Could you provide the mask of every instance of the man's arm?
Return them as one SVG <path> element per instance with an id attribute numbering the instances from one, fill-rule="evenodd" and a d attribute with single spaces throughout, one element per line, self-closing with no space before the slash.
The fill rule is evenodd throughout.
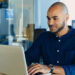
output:
<path id="1" fill-rule="evenodd" d="M 35 62 L 39 63 L 40 57 L 40 39 L 38 38 L 34 43 L 33 41 L 33 45 L 25 52 L 25 55 L 27 63 L 28 66 L 32 64 L 33 63 L 37 63 Z"/>
<path id="2" fill-rule="evenodd" d="M 66 75 L 75 75 L 75 65 L 63 65 L 62 67 L 64 68 Z"/>
<path id="3" fill-rule="evenodd" d="M 54 68 L 53 73 L 58 74 L 66 75 L 65 74 L 65 72 L 63 67 L 61 66 L 54 66 Z"/>

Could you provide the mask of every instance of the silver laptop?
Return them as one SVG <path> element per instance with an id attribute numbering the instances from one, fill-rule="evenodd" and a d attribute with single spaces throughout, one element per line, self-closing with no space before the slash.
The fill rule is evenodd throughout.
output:
<path id="1" fill-rule="evenodd" d="M 28 75 L 27 71 L 27 67 L 25 59 L 24 51 L 22 47 L 14 46 L 12 46 L 0 45 L 0 74 L 3 75 Z"/>

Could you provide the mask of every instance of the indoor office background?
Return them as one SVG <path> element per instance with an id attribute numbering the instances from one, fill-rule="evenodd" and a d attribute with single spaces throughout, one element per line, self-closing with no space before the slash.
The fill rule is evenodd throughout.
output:
<path id="1" fill-rule="evenodd" d="M 56 2 L 60 1 L 65 3 L 67 6 L 69 10 L 70 18 L 68 22 L 68 25 L 72 25 L 75 29 L 75 21 L 74 12 L 75 14 L 74 7 L 75 7 L 74 0 L 0 0 L 0 44 L 11 45 L 16 45 L 14 46 L 18 45 L 16 46 L 20 45 L 24 47 L 25 51 L 31 46 L 34 40 L 38 37 L 40 33 L 47 30 L 48 31 L 47 19 L 46 17 L 48 8 L 55 2 Z"/>

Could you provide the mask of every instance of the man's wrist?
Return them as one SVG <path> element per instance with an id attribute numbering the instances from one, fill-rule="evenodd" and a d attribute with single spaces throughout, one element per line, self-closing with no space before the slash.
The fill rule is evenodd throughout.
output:
<path id="1" fill-rule="evenodd" d="M 51 64 L 49 65 L 50 69 L 50 73 L 53 73 L 54 67 L 55 66 Z"/>

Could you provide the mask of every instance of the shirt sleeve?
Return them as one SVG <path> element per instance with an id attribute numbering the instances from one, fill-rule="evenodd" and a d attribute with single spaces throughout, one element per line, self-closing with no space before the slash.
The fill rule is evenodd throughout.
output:
<path id="1" fill-rule="evenodd" d="M 64 65 L 66 66 L 61 66 L 64 68 L 66 75 L 75 75 L 75 65 L 66 65 L 68 66 Z"/>
<path id="2" fill-rule="evenodd" d="M 41 55 L 40 51 L 41 47 L 41 42 L 40 38 L 36 38 L 38 39 L 36 40 L 35 41 L 31 47 L 31 48 L 28 49 L 25 53 L 27 64 L 28 66 L 32 64 L 33 63 L 38 63 L 40 59 L 40 53 Z"/>

